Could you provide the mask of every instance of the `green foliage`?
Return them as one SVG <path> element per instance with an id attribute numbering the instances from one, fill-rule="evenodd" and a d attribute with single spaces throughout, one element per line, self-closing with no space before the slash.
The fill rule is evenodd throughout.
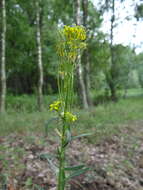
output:
<path id="1" fill-rule="evenodd" d="M 16 96 L 8 95 L 7 98 L 7 102 L 6 100 L 7 104 L 6 105 L 8 112 L 32 112 L 37 111 L 37 104 L 35 95 L 30 95 L 32 96 L 26 95 Z M 57 95 L 54 95 L 50 96 L 44 96 L 44 105 L 45 105 L 44 109 L 46 110 L 48 109 L 48 105 L 57 98 Z"/>
<path id="2" fill-rule="evenodd" d="M 143 18 L 143 4 L 142 3 L 137 5 L 136 4 L 135 16 L 137 20 L 139 20 Z"/>
<path id="3" fill-rule="evenodd" d="M 129 73 L 130 73 L 132 68 L 134 64 L 134 59 L 135 54 L 132 50 L 131 48 L 123 46 L 123 45 L 120 44 L 113 47 L 114 56 L 114 65 L 112 73 L 114 81 L 115 86 L 119 89 L 119 88 L 123 88 L 123 89 L 128 87 L 128 86 L 129 80 L 128 82 L 129 77 Z M 117 55 L 119 56 L 116 56 Z"/>
<path id="4" fill-rule="evenodd" d="M 139 82 L 142 88 L 143 88 L 143 65 L 140 65 L 138 69 L 138 72 Z"/>
<path id="5" fill-rule="evenodd" d="M 136 65 L 135 69 L 137 70 L 139 82 L 141 87 L 143 88 L 143 53 L 140 53 L 140 54 L 136 56 L 135 61 L 136 61 Z"/>
<path id="6" fill-rule="evenodd" d="M 17 95 L 22 94 L 31 94 L 36 93 L 37 89 L 36 90 L 38 75 L 36 61 L 36 54 L 35 13 L 35 1 L 32 0 L 28 2 L 24 0 L 13 0 L 7 3 L 7 45 L 6 52 L 7 68 L 6 66 L 7 74 L 7 81 L 8 93 Z M 72 2 L 73 1 L 69 0 L 67 4 L 65 0 L 60 1 L 60 3 L 56 0 L 42 0 L 40 3 L 40 12 L 42 41 L 44 76 L 44 94 L 50 94 L 57 93 L 58 89 L 57 84 L 57 78 L 56 76 L 57 72 L 58 58 L 55 54 L 55 47 L 58 27 L 65 24 L 72 25 L 74 20 Z M 88 37 L 87 41 L 88 45 L 87 47 L 89 54 L 91 87 L 97 90 L 101 89 L 106 90 L 109 86 L 106 80 L 106 75 L 109 75 L 110 67 L 110 58 L 111 60 L 109 43 L 106 36 L 100 29 L 103 19 L 102 11 L 97 9 L 90 0 L 89 2 L 88 9 L 87 32 Z M 120 45 L 114 46 L 115 54 L 115 66 L 113 72 L 115 76 L 114 82 L 118 89 L 119 88 L 132 87 L 132 75 L 130 78 L 130 82 L 128 76 L 133 67 L 134 62 L 133 60 L 134 54 L 131 48 Z M 83 65 L 84 63 L 84 55 L 83 57 Z M 140 81 L 142 80 L 140 76 Z"/>
<path id="7" fill-rule="evenodd" d="M 36 62 L 36 44 L 35 21 L 35 5 L 34 1 L 28 2 L 24 0 L 21 1 L 18 0 L 7 3 L 7 34 L 8 32 L 7 39 L 7 50 L 6 54 L 7 60 L 7 85 L 10 92 L 15 94 L 32 93 L 35 91 L 36 84 L 38 78 Z M 54 49 L 55 38 L 56 32 L 52 31 L 56 31 L 57 25 L 54 24 L 55 21 L 51 12 L 54 8 L 52 7 L 53 3 L 47 5 L 47 0 L 41 2 L 41 21 L 43 49 L 44 74 L 45 81 L 44 86 L 44 91 L 50 93 L 49 86 L 51 86 L 53 92 L 58 90 L 57 89 L 55 73 L 55 65 L 57 60 L 55 54 L 51 52 L 55 52 Z M 47 21 L 47 15 L 48 9 L 50 13 Z"/>
<path id="8" fill-rule="evenodd" d="M 15 95 L 29 93 L 27 94 L 35 93 L 36 89 L 38 76 L 37 71 L 36 61 L 36 57 L 35 22 L 35 1 L 28 2 L 24 0 L 14 0 L 7 3 L 7 50 L 6 54 L 7 60 L 7 82 L 8 92 L 15 94 Z M 59 3 L 57 0 L 42 0 L 40 4 L 41 10 L 40 12 L 41 16 L 41 22 L 42 44 L 43 53 L 44 79 L 44 93 L 48 94 L 52 93 L 57 92 L 56 77 L 56 70 L 58 62 L 57 56 L 55 54 L 56 33 L 58 25 L 68 24 L 71 25 L 73 24 L 73 15 L 72 0 L 65 4 L 65 0 Z M 97 31 L 101 24 L 102 20 L 100 13 L 96 9 L 90 1 L 89 6 L 89 18 L 87 26 L 89 35 L 89 39 L 88 41 L 89 45 L 94 43 L 92 40 L 95 39 L 94 37 L 96 34 L 96 42 L 98 42 L 98 34 L 102 32 Z M 95 48 L 91 45 L 90 51 Z"/>
<path id="9" fill-rule="evenodd" d="M 96 104 L 102 102 L 109 100 L 109 96 L 111 95 L 109 81 L 112 81 L 115 87 L 116 91 L 119 89 L 124 89 L 138 87 L 138 85 L 134 74 L 132 74 L 135 67 L 135 59 L 136 55 L 130 47 L 121 45 L 122 44 L 115 45 L 113 46 L 114 56 L 114 66 L 111 66 L 110 46 L 109 45 L 108 41 L 104 41 L 103 43 L 99 43 L 99 42 L 93 44 L 96 45 L 92 50 L 96 49 L 96 51 L 92 53 L 92 58 L 93 60 L 91 66 L 91 85 L 94 91 L 95 86 L 97 92 L 102 91 L 102 93 L 99 97 L 99 95 L 96 96 L 95 101 Z M 102 36 L 102 38 L 105 37 L 106 36 Z"/>
<path id="10" fill-rule="evenodd" d="M 91 109 L 91 111 L 80 110 L 76 108 L 74 108 L 74 112 L 77 113 L 79 119 L 77 121 L 75 125 L 76 125 L 73 129 L 75 132 L 75 134 L 94 132 L 95 133 L 96 128 L 102 131 L 102 129 L 108 129 L 104 132 L 111 131 L 110 128 L 116 130 L 116 125 L 120 123 L 124 123 L 130 120 L 133 120 L 142 119 L 142 111 L 143 113 L 142 106 L 143 102 L 142 101 L 142 96 L 143 94 L 142 89 L 131 89 L 127 91 L 127 99 L 122 99 L 117 103 L 107 102 L 101 105 L 97 105 L 96 108 Z M 28 132 L 32 133 L 34 131 L 38 133 L 44 133 L 45 131 L 44 125 L 47 120 L 52 118 L 53 114 L 52 113 L 48 111 L 48 104 L 47 107 L 47 112 L 46 110 L 41 113 L 37 112 L 34 109 L 33 112 L 29 112 L 29 110 L 23 109 L 25 111 L 21 112 L 22 111 L 18 112 L 14 109 L 12 113 L 12 107 L 14 106 L 10 106 L 7 114 L 3 115 L 0 116 L 0 127 L 1 135 L 7 135 L 13 133 L 23 133 Z M 53 130 L 54 126 L 58 125 L 56 124 L 57 125 L 51 123 L 49 130 L 49 135 Z M 50 97 L 45 97 L 45 99 L 49 99 L 50 104 L 53 100 L 53 96 L 48 96 Z M 17 98 L 13 97 L 13 104 L 17 102 Z M 26 96 L 28 97 L 25 99 L 29 102 L 31 101 L 31 97 Z M 88 136 L 84 138 L 93 138 L 93 136 Z M 104 137 L 104 133 L 99 133 Z"/>

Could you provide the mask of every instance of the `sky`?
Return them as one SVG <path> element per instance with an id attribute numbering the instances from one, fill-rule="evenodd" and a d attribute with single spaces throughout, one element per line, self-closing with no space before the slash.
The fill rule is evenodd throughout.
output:
<path id="1" fill-rule="evenodd" d="M 134 19 L 135 9 L 135 5 L 141 1 L 139 0 L 126 0 L 122 3 L 118 2 L 120 1 L 115 1 L 115 12 L 117 21 L 117 25 L 114 30 L 114 43 L 116 44 L 120 43 L 124 45 L 130 45 L 130 46 L 135 48 L 136 53 L 138 53 L 143 52 L 143 21 L 137 21 L 135 17 Z M 102 26 L 102 30 L 106 33 L 109 33 L 110 31 L 110 22 L 111 14 L 110 12 L 104 14 L 104 21 Z M 97 0 L 91 0 L 97 8 Z M 128 17 L 131 20 L 124 19 Z"/>

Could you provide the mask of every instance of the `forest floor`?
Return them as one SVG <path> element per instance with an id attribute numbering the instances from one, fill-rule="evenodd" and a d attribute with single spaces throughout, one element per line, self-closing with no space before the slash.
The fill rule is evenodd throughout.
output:
<path id="1" fill-rule="evenodd" d="M 118 133 L 111 136 L 105 136 L 99 143 L 95 143 L 93 138 L 91 143 L 89 139 L 85 137 L 74 141 L 70 144 L 67 154 L 68 158 L 68 163 L 71 165 L 75 165 L 84 163 L 92 169 L 84 174 L 74 178 L 70 182 L 70 190 L 143 190 L 143 120 L 130 122 L 118 126 Z M 51 161 L 56 164 L 58 159 L 48 156 L 56 153 L 56 151 L 58 144 L 50 137 L 43 138 L 43 136 L 38 134 L 30 135 L 23 132 L 23 134 L 12 134 L 5 137 L 0 137 L 0 178 L 1 190 L 49 190 L 56 190 L 56 179 L 53 171 L 54 167 L 51 163 Z"/>
<path id="2" fill-rule="evenodd" d="M 83 110 L 75 109 L 73 113 L 77 113 L 78 119 L 72 129 L 73 135 L 91 132 L 93 135 L 76 139 L 69 144 L 67 152 L 67 161 L 70 166 L 84 164 L 91 169 L 82 175 L 73 178 L 69 183 L 68 190 L 143 190 L 143 100 L 142 96 L 134 96 L 129 98 L 120 100 L 116 103 L 101 104 L 89 110 Z M 47 121 L 53 117 L 53 113 L 49 113 L 48 109 L 44 112 L 37 112 L 24 107 L 26 102 L 31 102 L 31 98 L 22 97 L 25 103 L 21 104 L 21 97 L 17 97 L 13 102 L 13 105 L 18 105 L 6 114 L 0 116 L 0 190 L 56 190 L 56 175 L 55 173 L 58 162 L 56 155 L 58 144 L 58 137 L 56 137 L 54 128 L 57 127 L 57 123 L 52 123 L 47 127 Z M 19 111 L 19 105 L 23 105 L 23 109 Z M 45 132 L 47 132 L 47 136 L 45 138 Z M 28 107 L 31 103 L 27 103 Z"/>

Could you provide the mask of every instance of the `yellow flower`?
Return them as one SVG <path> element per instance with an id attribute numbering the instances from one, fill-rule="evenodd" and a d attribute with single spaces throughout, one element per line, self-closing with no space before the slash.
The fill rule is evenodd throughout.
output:
<path id="1" fill-rule="evenodd" d="M 50 110 L 53 111 L 59 111 L 60 107 L 61 107 L 62 101 L 56 101 L 51 104 L 50 105 Z"/>
<path id="2" fill-rule="evenodd" d="M 82 26 L 74 25 L 72 26 L 64 26 L 64 28 L 60 30 L 61 39 L 57 45 L 57 52 L 59 56 L 63 58 L 63 57 L 69 59 L 67 60 L 74 62 L 79 53 L 79 50 L 82 50 L 86 48 L 86 43 L 84 41 L 86 38 L 86 32 L 84 27 Z"/>
<path id="3" fill-rule="evenodd" d="M 76 57 L 76 52 L 73 51 L 72 53 L 72 51 L 68 53 L 68 57 L 69 59 L 73 59 L 73 61 Z"/>
<path id="4" fill-rule="evenodd" d="M 81 40 L 82 41 L 86 39 L 86 32 L 83 26 L 73 25 L 75 26 L 64 26 L 64 28 L 62 32 L 63 32 L 64 36 L 65 36 L 67 41 L 70 41 L 75 40 L 73 41 L 77 40 Z"/>
<path id="5" fill-rule="evenodd" d="M 67 112 L 66 112 L 64 116 L 66 121 L 69 122 L 75 122 L 77 120 L 77 116 L 72 114 L 73 113 Z"/>

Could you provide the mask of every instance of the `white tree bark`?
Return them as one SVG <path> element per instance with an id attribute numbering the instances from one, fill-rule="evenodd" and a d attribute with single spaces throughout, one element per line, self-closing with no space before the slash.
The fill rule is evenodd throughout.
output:
<path id="1" fill-rule="evenodd" d="M 39 77 L 38 82 L 38 107 L 39 111 L 42 111 L 43 105 L 43 71 L 42 56 L 42 51 L 41 38 L 41 34 L 40 19 L 40 9 L 39 0 L 37 0 L 36 3 L 36 27 L 37 25 L 36 29 L 37 27 L 36 33 L 37 49 L 37 58 L 38 70 L 39 74 L 38 72 L 39 76 L 38 74 Z"/>
<path id="2" fill-rule="evenodd" d="M 115 74 L 114 70 L 115 68 L 115 64 L 114 57 L 115 59 L 113 44 L 114 35 L 115 15 L 115 0 L 112 0 L 111 3 L 112 3 L 111 7 L 112 13 L 111 22 L 110 37 L 110 46 L 111 62 L 110 77 L 109 81 L 109 85 L 111 93 L 111 99 L 114 101 L 118 100 L 117 99 L 116 91 L 115 78 Z"/>
<path id="3" fill-rule="evenodd" d="M 86 91 L 87 101 L 88 101 L 88 105 L 91 106 L 93 105 L 90 92 L 91 87 L 90 82 L 90 66 L 89 55 L 88 46 L 87 49 L 84 50 L 82 57 L 83 59 L 82 58 L 84 65 L 84 79 Z M 82 4 L 83 18 L 83 25 L 87 30 L 87 26 L 88 10 L 88 4 L 89 4 L 88 0 L 82 0 Z"/>
<path id="4" fill-rule="evenodd" d="M 77 70 L 78 84 L 78 88 L 79 92 L 78 93 L 80 97 L 83 108 L 87 109 L 88 107 L 88 102 L 87 98 L 85 85 L 83 77 L 83 69 L 81 63 L 81 56 L 79 53 L 78 60 Z M 81 4 L 80 0 L 74 0 L 74 18 L 75 22 L 77 25 L 81 25 L 81 15 L 80 2 Z"/>
<path id="5" fill-rule="evenodd" d="M 6 56 L 5 54 L 6 48 L 6 9 L 5 0 L 1 0 L 1 21 L 2 19 L 1 26 L 1 42 L 0 47 L 1 45 L 0 60 L 1 58 L 0 63 L 1 63 L 0 68 L 0 111 L 1 113 L 5 112 L 5 106 L 6 90 L 6 73 L 5 68 L 6 60 L 5 62 L 6 58 L 5 60 Z"/>

